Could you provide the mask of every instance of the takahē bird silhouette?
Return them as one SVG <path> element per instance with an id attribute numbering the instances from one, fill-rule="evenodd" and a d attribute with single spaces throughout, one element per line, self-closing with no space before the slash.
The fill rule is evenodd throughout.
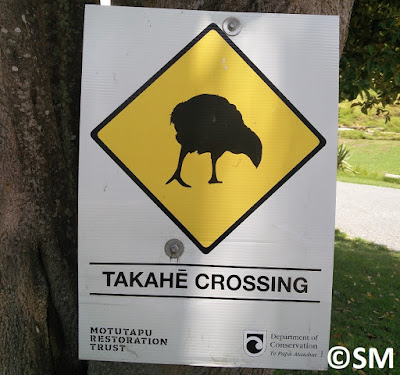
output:
<path id="1" fill-rule="evenodd" d="M 166 185 L 175 180 L 185 187 L 191 187 L 181 179 L 181 171 L 183 162 L 187 154 L 197 151 L 199 154 L 210 152 L 212 164 L 212 175 L 209 181 L 210 184 L 223 182 L 217 179 L 216 170 L 216 162 L 227 150 L 235 154 L 244 154 L 248 156 L 256 168 L 260 163 L 262 155 L 262 145 L 258 136 L 244 124 L 241 113 L 237 110 L 236 106 L 223 97 L 217 95 L 201 94 L 177 105 L 174 109 L 171 115 L 171 121 L 174 125 L 177 133 L 176 138 L 181 147 L 179 159 L 176 170 L 171 178 L 167 181 Z"/>

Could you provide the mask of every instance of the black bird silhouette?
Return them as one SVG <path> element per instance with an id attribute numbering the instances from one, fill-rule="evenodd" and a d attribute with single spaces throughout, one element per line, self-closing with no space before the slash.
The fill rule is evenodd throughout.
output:
<path id="1" fill-rule="evenodd" d="M 260 163 L 262 155 L 262 145 L 258 136 L 244 124 L 241 113 L 237 110 L 236 106 L 223 97 L 216 95 L 203 94 L 194 97 L 185 102 L 178 104 L 174 109 L 171 115 L 171 121 L 174 125 L 177 133 L 176 138 L 181 147 L 179 159 L 177 167 L 172 177 L 168 180 L 166 185 L 176 179 L 183 187 L 191 187 L 182 180 L 181 175 L 182 164 L 187 154 L 197 151 L 199 155 L 210 151 L 212 164 L 212 176 L 208 183 L 222 183 L 217 179 L 216 170 L 216 162 L 227 150 L 235 154 L 246 154 L 251 160 L 256 168 Z"/>

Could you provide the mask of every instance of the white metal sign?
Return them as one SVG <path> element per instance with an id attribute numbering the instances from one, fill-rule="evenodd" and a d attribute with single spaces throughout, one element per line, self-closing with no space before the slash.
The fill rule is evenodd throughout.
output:
<path id="1" fill-rule="evenodd" d="M 338 74 L 338 17 L 270 14 L 210 12 L 137 8 L 86 6 L 83 60 L 79 187 L 79 350 L 81 359 L 215 366 L 308 369 L 325 369 L 329 338 L 333 258 Z"/>

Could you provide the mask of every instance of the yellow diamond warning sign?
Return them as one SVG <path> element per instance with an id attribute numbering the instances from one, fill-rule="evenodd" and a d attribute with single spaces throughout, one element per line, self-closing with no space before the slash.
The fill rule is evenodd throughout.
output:
<path id="1" fill-rule="evenodd" d="M 205 255 L 214 248 L 322 148 L 326 141 L 318 132 L 233 42 L 215 24 L 211 24 L 105 120 L 93 130 L 92 137 L 132 179 L 179 227 Z"/>

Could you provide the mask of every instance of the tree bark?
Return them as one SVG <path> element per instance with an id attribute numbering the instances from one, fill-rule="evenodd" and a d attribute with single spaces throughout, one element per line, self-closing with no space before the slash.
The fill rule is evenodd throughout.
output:
<path id="1" fill-rule="evenodd" d="M 32 374 L 84 374 L 86 365 L 77 360 L 77 167 L 81 47 L 82 40 L 83 2 L 40 0 L 3 0 L 0 5 L 0 221 L 0 373 L 9 375 Z"/>
<path id="2" fill-rule="evenodd" d="M 83 12 L 85 0 L 1 0 L 0 5 L 0 333 L 0 373 L 5 375 L 86 374 L 98 375 L 147 374 L 157 375 L 172 374 L 267 374 L 270 370 L 227 369 L 180 366 L 145 365 L 95 362 L 86 363 L 77 359 L 77 189 L 79 102 Z M 224 0 L 171 0 L 121 1 L 113 3 L 140 6 L 211 10 L 327 14 L 341 14 L 341 51 L 345 42 L 353 0 Z"/>

